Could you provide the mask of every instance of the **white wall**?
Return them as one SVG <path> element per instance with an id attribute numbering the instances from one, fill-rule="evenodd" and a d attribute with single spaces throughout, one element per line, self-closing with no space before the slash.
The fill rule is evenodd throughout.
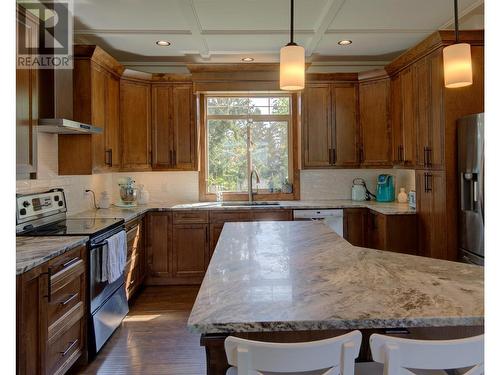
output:
<path id="1" fill-rule="evenodd" d="M 405 187 L 408 192 L 411 189 L 415 189 L 415 172 L 412 170 L 388 169 L 333 169 L 331 170 L 301 170 L 301 200 L 308 200 L 335 199 L 351 199 L 351 193 L 352 182 L 354 178 L 359 177 L 365 179 L 368 189 L 375 194 L 376 188 L 376 179 L 379 174 L 390 174 L 395 176 L 396 196 L 400 187 Z"/>

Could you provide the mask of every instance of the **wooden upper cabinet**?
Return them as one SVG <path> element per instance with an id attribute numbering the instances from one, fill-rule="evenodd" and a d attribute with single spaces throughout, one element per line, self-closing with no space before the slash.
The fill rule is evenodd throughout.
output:
<path id="1" fill-rule="evenodd" d="M 303 168 L 323 168 L 332 166 L 333 135 L 332 130 L 332 111 L 331 88 L 329 84 L 308 84 L 304 90 L 302 103 L 303 103 L 302 115 L 303 117 L 302 129 L 303 155 Z"/>
<path id="2" fill-rule="evenodd" d="M 120 120 L 120 109 L 119 105 L 120 101 L 120 81 L 118 77 L 108 74 L 106 78 L 106 104 L 106 122 L 105 145 L 106 164 L 115 170 L 121 166 L 121 156 L 119 118 Z"/>
<path id="3" fill-rule="evenodd" d="M 121 72 L 115 60 L 98 47 L 94 46 L 75 46 L 75 56 L 73 74 L 73 119 L 102 129 L 102 133 L 78 135 L 59 135 L 59 174 L 68 175 L 89 174 L 117 170 L 120 166 L 119 128 L 119 76 Z"/>
<path id="4" fill-rule="evenodd" d="M 152 165 L 153 169 L 164 169 L 197 170 L 197 138 L 196 125 L 194 117 L 194 96 L 191 84 L 154 84 L 152 88 L 152 135 L 153 139 L 152 144 Z"/>
<path id="5" fill-rule="evenodd" d="M 413 70 L 410 66 L 399 73 L 391 79 L 391 110 L 392 108 L 391 119 L 392 137 L 393 143 L 392 147 L 393 163 L 397 165 L 410 167 L 414 165 L 415 161 L 415 130 L 414 128 L 415 110 L 413 90 Z"/>
<path id="6" fill-rule="evenodd" d="M 19 178 L 24 179 L 29 178 L 31 174 L 36 172 L 36 144 L 34 128 L 37 124 L 38 118 L 38 70 L 33 68 L 28 69 L 16 69 L 16 173 Z M 17 26 L 18 40 L 28 43 L 26 47 L 30 48 L 38 43 L 38 24 L 35 17 L 26 11 L 22 7 L 18 6 L 17 13 Z"/>
<path id="7" fill-rule="evenodd" d="M 359 88 L 360 123 L 361 129 L 361 164 L 367 166 L 387 166 L 392 165 L 392 146 L 390 120 L 390 110 L 389 106 L 390 100 L 390 82 L 388 78 L 380 80 L 360 83 Z"/>
<path id="8" fill-rule="evenodd" d="M 415 65 L 414 82 L 414 91 L 416 107 L 416 166 L 421 168 L 436 169 L 442 169 L 444 166 L 444 130 L 443 107 L 443 83 L 442 50 L 439 49 L 418 61 Z"/>
<path id="9" fill-rule="evenodd" d="M 150 131 L 151 123 L 150 119 L 151 107 L 151 85 L 147 82 L 141 82 L 122 78 L 120 81 L 120 118 L 122 158 L 122 168 L 126 170 L 150 170 L 151 166 L 151 142 Z"/>
<path id="10" fill-rule="evenodd" d="M 334 128 L 333 163 L 337 166 L 356 166 L 359 162 L 358 144 L 359 140 L 358 111 L 357 112 L 358 102 L 358 84 L 334 84 L 332 88 L 333 92 Z"/>

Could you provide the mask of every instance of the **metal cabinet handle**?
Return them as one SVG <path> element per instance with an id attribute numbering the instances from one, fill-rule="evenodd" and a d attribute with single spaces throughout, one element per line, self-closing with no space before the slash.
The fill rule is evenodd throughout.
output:
<path id="1" fill-rule="evenodd" d="M 75 263 L 79 261 L 80 258 L 79 257 L 75 257 L 66 262 L 62 265 L 63 269 L 70 266 Z"/>
<path id="2" fill-rule="evenodd" d="M 60 302 L 60 305 L 63 306 L 67 305 L 70 302 L 75 299 L 78 295 L 78 293 L 74 293 L 72 294 L 64 301 Z"/>
<path id="3" fill-rule="evenodd" d="M 333 148 L 333 164 L 336 164 L 337 160 L 337 157 L 336 148 Z"/>
<path id="4" fill-rule="evenodd" d="M 432 190 L 432 175 L 430 172 L 428 175 L 428 192 L 431 192 Z"/>
<path id="5" fill-rule="evenodd" d="M 66 350 L 65 349 L 62 353 L 61 351 L 60 353 L 62 357 L 66 356 L 71 349 L 78 343 L 78 339 L 73 340 L 75 341 L 69 343 L 69 345 Z"/>
<path id="6" fill-rule="evenodd" d="M 176 165 L 177 165 L 176 151 L 174 148 L 173 153 L 173 164 Z"/>
<path id="7" fill-rule="evenodd" d="M 105 164 L 109 166 L 112 166 L 112 149 L 107 149 L 105 152 Z"/>
<path id="8" fill-rule="evenodd" d="M 424 173 L 424 192 L 427 193 L 428 191 L 428 187 L 427 182 L 428 174 L 426 173 Z"/>
<path id="9" fill-rule="evenodd" d="M 330 165 L 333 164 L 332 159 L 332 150 L 330 147 L 328 150 L 328 162 Z"/>

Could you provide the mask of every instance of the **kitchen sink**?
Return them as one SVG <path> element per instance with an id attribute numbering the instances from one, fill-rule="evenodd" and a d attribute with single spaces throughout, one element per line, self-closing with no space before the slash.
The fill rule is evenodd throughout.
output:
<path id="1" fill-rule="evenodd" d="M 221 206 L 226 207 L 248 206 L 280 206 L 279 202 L 256 201 L 255 201 L 253 202 L 223 202 L 222 201 Z"/>

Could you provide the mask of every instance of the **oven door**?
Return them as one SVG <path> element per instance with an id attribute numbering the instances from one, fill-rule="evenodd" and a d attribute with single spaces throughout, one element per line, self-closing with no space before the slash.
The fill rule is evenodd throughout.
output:
<path id="1" fill-rule="evenodd" d="M 89 285 L 90 303 L 90 311 L 92 314 L 112 296 L 118 288 L 120 288 L 124 283 L 124 277 L 123 275 L 112 283 L 108 283 L 108 281 L 103 281 L 103 256 L 106 256 L 107 252 L 107 244 L 104 240 L 102 243 L 90 246 L 90 270 L 89 275 L 90 281 Z"/>

